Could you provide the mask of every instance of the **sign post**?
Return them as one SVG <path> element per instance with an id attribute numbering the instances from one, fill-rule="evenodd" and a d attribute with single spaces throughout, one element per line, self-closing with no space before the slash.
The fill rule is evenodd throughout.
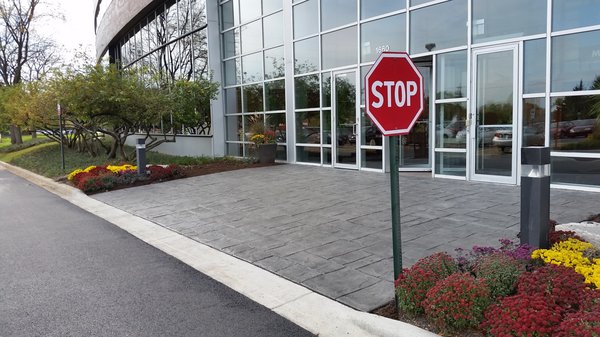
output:
<path id="1" fill-rule="evenodd" d="M 419 117 L 423 109 L 423 80 L 422 76 L 408 55 L 402 52 L 384 52 L 378 58 L 365 77 L 366 99 L 366 111 L 373 122 L 377 126 L 384 136 L 389 136 L 390 182 L 391 190 L 392 228 L 394 271 L 394 280 L 402 273 L 402 258 L 400 212 L 399 183 L 398 171 L 399 167 L 399 136 L 408 134 Z"/>
<path id="2" fill-rule="evenodd" d="M 60 103 L 57 103 L 57 109 L 59 120 L 59 129 L 61 142 L 60 143 L 60 149 L 62 166 L 62 170 L 64 173 L 65 169 L 65 164 L 64 145 L 64 141 L 62 116 L 62 112 Z"/>

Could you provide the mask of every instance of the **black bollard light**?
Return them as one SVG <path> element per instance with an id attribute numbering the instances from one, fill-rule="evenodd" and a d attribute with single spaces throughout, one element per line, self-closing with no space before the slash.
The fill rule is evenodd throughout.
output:
<path id="1" fill-rule="evenodd" d="M 146 148 L 145 139 L 143 138 L 138 138 L 136 142 L 136 151 L 138 174 L 144 176 L 146 175 Z"/>
<path id="2" fill-rule="evenodd" d="M 526 243 L 536 247 L 547 249 L 549 246 L 548 235 L 549 231 L 550 193 L 550 147 L 523 147 L 521 150 L 521 206 L 520 229 L 520 239 L 522 244 Z"/>

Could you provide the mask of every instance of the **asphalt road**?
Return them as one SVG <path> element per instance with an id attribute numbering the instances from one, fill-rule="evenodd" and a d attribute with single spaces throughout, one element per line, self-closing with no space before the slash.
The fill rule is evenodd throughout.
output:
<path id="1" fill-rule="evenodd" d="M 256 337 L 279 336 L 313 336 L 306 331 L 252 301 L 145 243 L 107 222 L 80 209 L 44 190 L 0 168 L 0 337 L 37 336 L 248 336 Z"/>

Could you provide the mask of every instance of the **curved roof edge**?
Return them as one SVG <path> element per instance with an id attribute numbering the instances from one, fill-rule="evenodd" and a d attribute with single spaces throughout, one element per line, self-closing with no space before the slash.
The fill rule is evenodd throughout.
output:
<path id="1" fill-rule="evenodd" d="M 96 0 L 95 28 L 96 34 L 96 59 L 99 60 L 106 52 L 110 44 L 117 40 L 123 32 L 127 30 L 143 15 L 145 15 L 145 10 L 153 4 L 159 3 L 164 1 L 150 0 L 112 0 L 108 8 L 98 23 L 97 19 L 98 11 L 101 0 Z"/>

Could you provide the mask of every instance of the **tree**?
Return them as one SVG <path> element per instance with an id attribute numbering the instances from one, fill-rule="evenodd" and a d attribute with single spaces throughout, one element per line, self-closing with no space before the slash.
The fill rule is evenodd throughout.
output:
<path id="1" fill-rule="evenodd" d="M 25 80 L 29 80 L 40 77 L 41 72 L 47 71 L 53 64 L 57 63 L 58 59 L 54 52 L 53 42 L 39 37 L 33 34 L 33 23 L 41 17 L 36 12 L 41 0 L 0 0 L 0 78 L 2 87 L 16 85 Z M 11 124 L 11 143 L 22 143 L 20 127 L 16 124 Z"/>

